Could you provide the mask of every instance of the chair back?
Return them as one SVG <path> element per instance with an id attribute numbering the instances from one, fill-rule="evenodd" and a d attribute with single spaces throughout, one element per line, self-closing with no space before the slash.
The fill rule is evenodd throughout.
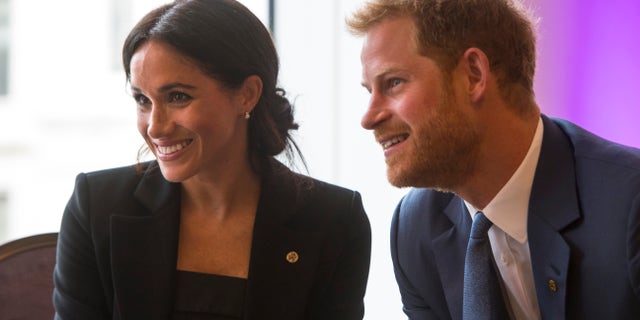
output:
<path id="1" fill-rule="evenodd" d="M 53 282 L 53 270 L 55 265 L 56 255 L 57 233 L 46 233 L 22 238 L 0 245 L 0 318 L 10 320 L 30 319 L 28 320 L 53 319 L 55 313 L 52 302 Z"/>

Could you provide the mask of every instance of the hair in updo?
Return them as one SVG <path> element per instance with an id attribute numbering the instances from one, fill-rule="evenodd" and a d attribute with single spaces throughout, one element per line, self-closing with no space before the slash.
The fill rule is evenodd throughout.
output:
<path id="1" fill-rule="evenodd" d="M 277 87 L 279 64 L 278 56 L 270 34 L 260 20 L 243 5 L 233 0 L 178 0 L 172 3 L 164 5 L 152 11 L 142 18 L 129 34 L 123 46 L 123 63 L 127 79 L 130 80 L 130 64 L 132 56 L 141 45 L 150 40 L 158 41 L 169 45 L 196 64 L 207 74 L 231 89 L 238 88 L 250 75 L 257 75 L 262 80 L 263 88 L 261 96 L 251 115 L 248 126 L 248 148 L 254 170 L 261 173 L 264 162 L 285 151 L 287 159 L 292 162 L 294 148 L 304 164 L 304 160 L 289 131 L 298 129 L 298 125 L 294 120 L 293 106 L 286 97 L 284 89 Z"/>

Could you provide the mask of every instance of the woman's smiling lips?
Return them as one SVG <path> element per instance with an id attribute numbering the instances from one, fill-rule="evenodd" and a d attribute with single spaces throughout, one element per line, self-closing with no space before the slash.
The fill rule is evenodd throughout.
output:
<path id="1" fill-rule="evenodd" d="M 170 160 L 174 159 L 177 154 L 182 150 L 191 144 L 193 140 L 189 139 L 176 143 L 173 142 L 169 143 L 154 143 L 155 148 L 157 151 L 157 156 L 162 160 Z"/>

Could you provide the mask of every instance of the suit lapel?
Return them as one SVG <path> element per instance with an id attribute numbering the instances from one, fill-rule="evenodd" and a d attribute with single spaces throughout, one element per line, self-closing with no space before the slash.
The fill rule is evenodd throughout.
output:
<path id="1" fill-rule="evenodd" d="M 312 285 L 322 250 L 322 239 L 320 234 L 302 231 L 288 227 L 297 216 L 305 201 L 298 192 L 297 181 L 288 169 L 276 164 L 272 172 L 264 177 L 259 205 L 254 226 L 247 296 L 248 309 L 244 319 L 262 318 L 266 315 L 271 315 L 280 319 L 293 319 L 302 318 L 307 307 L 308 296 L 304 294 Z M 294 251 L 297 256 L 297 260 L 292 256 L 286 257 Z"/>
<path id="2" fill-rule="evenodd" d="M 567 281 L 570 253 L 569 247 L 560 234 L 561 231 L 580 217 L 572 146 L 566 136 L 551 120 L 543 115 L 544 131 L 543 142 L 534 180 L 529 206 L 528 223 L 528 237 L 535 283 L 539 306 L 543 319 L 564 319 Z M 472 221 L 462 199 L 455 196 L 443 212 L 452 223 L 451 227 L 433 240 L 433 248 L 446 299 L 452 318 L 461 318 L 462 295 L 465 251 Z"/>
<path id="3" fill-rule="evenodd" d="M 180 204 L 180 185 L 166 182 L 157 168 L 144 174 L 135 192 L 136 199 L 140 202 L 140 206 L 115 213 L 111 221 L 112 268 L 116 308 L 133 319 L 169 319 L 173 310 L 173 297 L 175 285 Z M 259 318 L 265 314 L 282 315 L 282 319 L 301 318 L 307 307 L 308 297 L 300 294 L 313 285 L 313 274 L 316 273 L 322 244 L 321 234 L 296 230 L 288 227 L 306 202 L 297 191 L 301 187 L 290 171 L 277 163 L 264 178 L 259 204 L 254 225 L 246 305 L 250 306 L 244 318 Z M 297 261 L 291 263 L 286 257 L 292 251 L 298 255 Z"/>
<path id="4" fill-rule="evenodd" d="M 564 318 L 566 301 L 567 276 L 569 267 L 570 249 L 560 233 L 567 226 L 580 218 L 573 152 L 573 148 L 568 139 L 556 124 L 543 115 L 544 129 L 544 134 L 540 156 L 533 184 L 529 207 L 528 222 L 528 237 L 535 285 L 541 314 L 543 319 L 557 319 Z"/>
<path id="5" fill-rule="evenodd" d="M 466 249 L 471 227 L 471 219 L 462 199 L 453 196 L 451 201 L 445 209 L 444 213 L 452 223 L 452 227 L 434 239 L 432 243 L 435 256 L 446 299 L 449 310 L 453 319 L 458 319 L 462 317 L 462 305 L 464 264 Z"/>
<path id="6" fill-rule="evenodd" d="M 176 268 L 180 202 L 179 189 L 178 185 L 167 182 L 161 174 L 158 168 L 145 172 L 134 194 L 141 206 L 137 208 L 128 208 L 129 212 L 116 212 L 111 220 L 111 241 L 112 267 L 116 304 L 121 313 L 131 317 L 127 319 L 169 319 L 173 308 L 174 281 Z"/>

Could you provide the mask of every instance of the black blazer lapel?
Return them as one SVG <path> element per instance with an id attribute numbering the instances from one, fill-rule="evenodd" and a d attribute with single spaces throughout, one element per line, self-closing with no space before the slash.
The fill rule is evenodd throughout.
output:
<path id="1" fill-rule="evenodd" d="M 247 312 L 244 319 L 262 319 L 266 314 L 278 319 L 303 319 L 309 297 L 300 292 L 309 292 L 308 288 L 313 285 L 319 262 L 322 243 L 321 235 L 313 232 L 305 232 L 297 221 L 293 221 L 304 202 L 298 192 L 297 181 L 291 173 L 281 165 L 277 165 L 272 172 L 264 177 L 259 204 L 254 226 L 247 296 Z"/>
<path id="2" fill-rule="evenodd" d="M 560 233 L 566 227 L 580 218 L 580 214 L 573 153 L 573 148 L 568 139 L 555 123 L 543 115 L 544 129 L 544 134 L 540 156 L 533 184 L 529 207 L 528 222 L 528 236 L 534 279 L 542 319 L 559 319 L 564 317 L 565 313 L 567 280 L 570 255 L 570 249 Z"/>
<path id="3" fill-rule="evenodd" d="M 443 287 L 449 311 L 453 319 L 457 319 L 462 317 L 462 300 L 464 281 L 464 264 L 467 244 L 471 227 L 471 218 L 462 200 L 458 197 L 453 197 L 449 205 L 445 208 L 444 213 L 452 222 L 452 227 L 448 230 L 433 240 L 433 249 Z"/>
<path id="4" fill-rule="evenodd" d="M 111 242 L 112 268 L 116 309 L 129 319 L 170 319 L 173 308 L 174 279 L 176 267 L 179 224 L 180 196 L 179 185 L 170 183 L 163 178 L 158 168 L 145 173 L 135 192 L 135 196 L 140 202 L 141 206 L 137 208 L 129 208 L 122 212 L 116 212 L 111 219 Z"/>

